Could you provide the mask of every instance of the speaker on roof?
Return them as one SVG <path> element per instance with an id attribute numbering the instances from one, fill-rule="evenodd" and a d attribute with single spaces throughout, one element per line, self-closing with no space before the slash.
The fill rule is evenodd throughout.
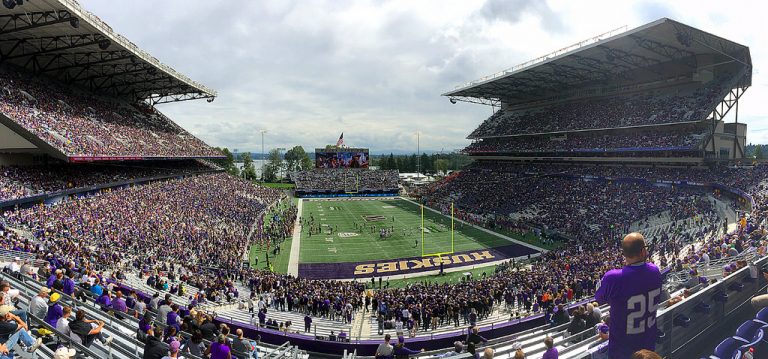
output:
<path id="1" fill-rule="evenodd" d="M 105 39 L 98 42 L 98 45 L 100 49 L 105 50 L 110 47 L 111 43 L 112 42 L 108 39 Z"/>
<path id="2" fill-rule="evenodd" d="M 79 26 L 79 20 L 80 19 L 72 17 L 69 22 L 72 27 L 74 28 L 78 28 Z"/>
<path id="3" fill-rule="evenodd" d="M 8 9 L 13 9 L 17 5 L 15 0 L 3 0 L 3 5 Z"/>

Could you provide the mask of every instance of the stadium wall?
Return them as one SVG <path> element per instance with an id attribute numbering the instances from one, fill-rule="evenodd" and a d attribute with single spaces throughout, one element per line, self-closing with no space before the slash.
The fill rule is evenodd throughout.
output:
<path id="1" fill-rule="evenodd" d="M 369 197 L 373 198 L 382 197 L 395 197 L 399 195 L 397 189 L 392 191 L 376 191 L 368 192 L 364 191 L 357 193 L 334 192 L 330 191 L 325 192 L 315 191 L 295 191 L 296 196 L 302 198 L 341 198 L 364 197 Z"/>

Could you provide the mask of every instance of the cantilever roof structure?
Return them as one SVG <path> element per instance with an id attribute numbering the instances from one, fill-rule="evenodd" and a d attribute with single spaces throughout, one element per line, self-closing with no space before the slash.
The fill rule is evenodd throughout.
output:
<path id="1" fill-rule="evenodd" d="M 216 92 L 190 79 L 141 49 L 129 40 L 114 31 L 111 27 L 94 15 L 84 9 L 75 0 L 47 0 L 21 1 L 9 0 L 14 7 L 10 10 L 4 1 L 0 8 L 0 61 L 21 66 L 34 73 L 54 77 L 64 82 L 84 87 L 103 94 L 134 100 L 143 100 L 153 104 L 196 99 L 207 99 L 211 101 L 217 96 Z"/>
<path id="2" fill-rule="evenodd" d="M 654 78 L 661 80 L 677 74 L 693 72 L 697 69 L 731 63 L 740 64 L 745 71 L 745 85 L 751 85 L 751 59 L 748 47 L 667 18 L 663 18 L 619 34 L 616 30 L 589 39 L 509 69 L 460 86 L 443 94 L 453 102 L 458 101 L 497 105 L 501 103 L 512 105 L 525 103 L 555 96 L 563 90 L 620 83 L 634 83 Z M 672 62 L 675 66 L 666 66 Z"/>

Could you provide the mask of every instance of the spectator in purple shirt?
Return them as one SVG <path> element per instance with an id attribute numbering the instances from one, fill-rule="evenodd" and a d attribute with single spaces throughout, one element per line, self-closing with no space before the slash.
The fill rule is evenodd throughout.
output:
<path id="1" fill-rule="evenodd" d="M 96 300 L 96 304 L 100 306 L 102 309 L 106 311 L 111 308 L 112 303 L 111 296 L 109 291 L 104 291 L 102 295 Z"/>
<path id="2" fill-rule="evenodd" d="M 45 317 L 45 321 L 53 327 L 56 327 L 56 324 L 59 318 L 63 317 L 63 307 L 57 302 L 60 298 L 60 293 L 53 293 L 49 298 L 49 304 L 46 316 Z"/>
<path id="3" fill-rule="evenodd" d="M 305 332 L 309 332 L 311 328 L 312 320 L 312 318 L 308 315 L 307 314 L 304 318 L 305 326 Z M 261 316 L 260 318 L 260 325 L 261 323 Z"/>
<path id="4" fill-rule="evenodd" d="M 166 324 L 170 327 L 174 327 L 178 333 L 181 329 L 180 328 L 181 322 L 181 318 L 178 313 L 179 313 L 179 305 L 175 303 L 171 305 L 171 310 L 167 315 L 167 319 Z"/>
<path id="5" fill-rule="evenodd" d="M 648 256 L 647 246 L 643 235 L 637 232 L 626 235 L 621 245 L 626 264 L 623 268 L 610 270 L 605 274 L 597 291 L 595 297 L 599 304 L 610 303 L 611 333 L 608 347 L 609 351 L 609 357 L 613 359 L 629 359 L 634 352 L 643 349 L 654 350 L 657 335 L 656 318 L 656 311 L 660 301 L 662 280 L 658 267 L 645 261 Z"/>
<path id="6" fill-rule="evenodd" d="M 403 345 L 405 340 L 403 336 L 398 336 L 398 343 L 394 347 L 393 352 L 394 358 L 408 358 L 408 356 L 418 354 L 424 351 L 423 349 L 419 351 L 420 350 L 413 350 L 408 348 Z"/>
<path id="7" fill-rule="evenodd" d="M 112 310 L 116 312 L 118 312 L 127 313 L 127 305 L 125 299 L 124 299 L 121 291 L 117 290 L 115 294 L 115 298 L 112 302 Z"/>
<path id="8" fill-rule="evenodd" d="M 74 278 L 74 271 L 69 271 L 68 275 L 63 281 L 63 287 L 62 292 L 70 296 L 74 296 L 75 290 L 76 285 L 73 278 Z"/>
<path id="9" fill-rule="evenodd" d="M 266 311 L 264 310 L 260 310 L 258 314 L 259 326 L 263 327 L 265 325 L 266 317 Z"/>
<path id="10" fill-rule="evenodd" d="M 544 339 L 545 348 L 546 347 L 547 349 L 541 359 L 558 359 L 558 351 L 556 347 L 554 347 L 554 343 L 552 338 L 548 336 Z"/>

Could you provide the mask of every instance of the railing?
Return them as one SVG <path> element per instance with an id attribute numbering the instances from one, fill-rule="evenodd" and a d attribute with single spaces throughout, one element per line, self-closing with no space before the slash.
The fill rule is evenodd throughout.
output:
<path id="1" fill-rule="evenodd" d="M 721 278 L 723 274 L 722 266 L 727 264 L 742 260 L 747 261 L 753 260 L 757 256 L 757 252 L 754 250 L 746 250 L 736 256 L 720 258 L 716 260 L 710 261 L 708 265 L 702 265 L 697 268 L 698 274 L 705 277 L 710 278 L 712 277 Z M 667 285 L 672 285 L 684 283 L 690 278 L 689 269 L 685 269 L 680 271 L 669 273 L 667 276 Z"/>

